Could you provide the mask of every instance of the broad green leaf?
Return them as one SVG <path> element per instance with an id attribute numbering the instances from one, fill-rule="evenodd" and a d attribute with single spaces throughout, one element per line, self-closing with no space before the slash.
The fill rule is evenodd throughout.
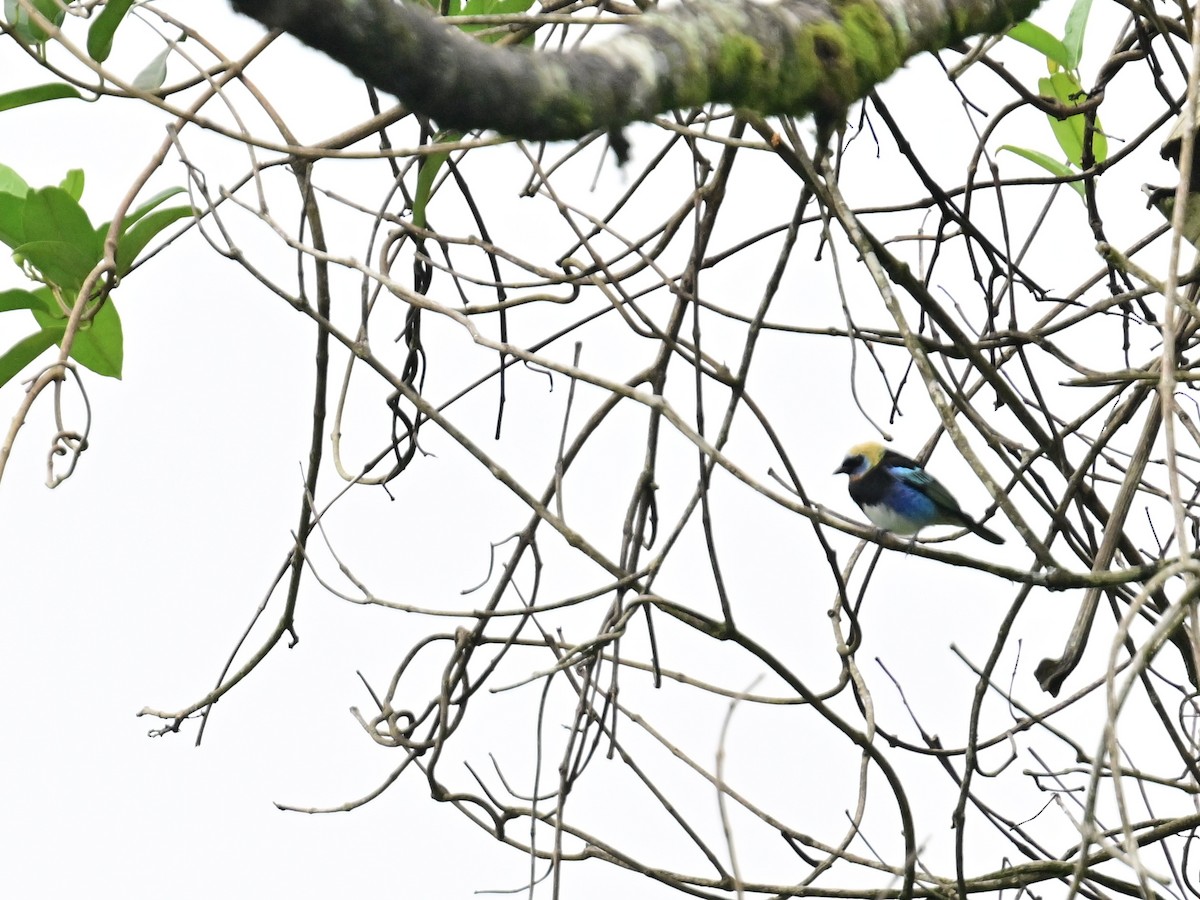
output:
<path id="1" fill-rule="evenodd" d="M 23 223 L 26 242 L 45 241 L 63 242 L 75 246 L 80 255 L 90 258 L 89 268 L 101 257 L 101 247 L 96 238 L 95 231 L 86 213 L 75 199 L 65 190 L 55 187 L 47 187 L 29 192 L 26 198 Z"/>
<path id="2" fill-rule="evenodd" d="M 117 250 L 118 274 L 122 276 L 128 273 L 138 255 L 157 234 L 179 220 L 192 217 L 195 211 L 190 207 L 169 207 L 148 214 L 126 231 L 119 241 Z"/>
<path id="3" fill-rule="evenodd" d="M 1049 115 L 1048 120 L 1057 140 L 1068 160 L 1076 166 L 1082 166 L 1083 146 L 1085 127 L 1085 116 L 1081 114 L 1061 120 Z M 1043 97 L 1056 100 L 1065 106 L 1078 106 L 1088 98 L 1074 74 L 1061 71 L 1039 80 L 1039 92 Z M 1107 141 L 1102 132 L 1100 121 L 1097 115 L 1092 147 L 1095 162 L 1103 162 L 1107 157 Z"/>
<path id="4" fill-rule="evenodd" d="M 1079 173 L 1068 165 L 1037 151 L 1010 145 L 1003 145 L 998 150 L 1006 150 L 1034 163 L 1040 166 L 1055 176 L 1065 179 L 1073 177 Z M 1084 185 L 1077 180 L 1064 182 L 1082 197 L 1085 193 Z"/>
<path id="5" fill-rule="evenodd" d="M 111 224 L 110 221 L 102 224 L 95 229 L 95 236 L 97 245 L 100 249 L 101 257 L 105 251 L 104 243 L 107 238 L 108 230 Z"/>
<path id="6" fill-rule="evenodd" d="M 154 91 L 161 87 L 166 80 L 167 68 L 167 60 L 173 49 L 173 44 L 166 47 L 149 62 L 134 78 L 132 84 L 136 88 L 150 92 Z"/>
<path id="7" fill-rule="evenodd" d="M 43 28 L 32 20 L 28 12 L 14 0 L 5 0 L 4 9 L 5 19 L 14 26 L 15 33 L 19 40 L 28 44 L 43 44 L 49 37 L 49 33 Z M 31 0 L 31 5 L 56 27 L 63 23 L 66 13 L 66 9 L 53 0 Z"/>
<path id="8" fill-rule="evenodd" d="M 1077 68 L 1081 60 L 1083 49 L 1084 36 L 1093 0 L 1075 0 L 1065 23 L 1063 42 L 1070 56 L 1071 63 L 1065 67 L 1073 70 Z"/>
<path id="9" fill-rule="evenodd" d="M 85 179 L 85 174 L 83 170 L 79 169 L 70 169 L 58 186 L 76 201 L 80 201 L 84 189 Z"/>
<path id="10" fill-rule="evenodd" d="M 1040 27 L 1028 21 L 1023 21 L 1012 27 L 1008 33 L 1009 37 L 1032 48 L 1066 69 L 1072 69 L 1076 66 L 1071 63 L 1071 53 L 1061 41 Z"/>
<path id="11" fill-rule="evenodd" d="M 57 99 L 69 98 L 82 99 L 82 95 L 72 86 L 62 83 L 52 83 L 34 86 L 0 94 L 0 112 L 40 102 Z"/>
<path id="12" fill-rule="evenodd" d="M 17 289 L 0 292 L 0 312 L 21 309 L 45 309 L 45 304 L 42 298 L 32 291 Z"/>
<path id="13" fill-rule="evenodd" d="M 29 186 L 19 174 L 9 167 L 0 163 L 0 241 L 12 248 L 25 242 L 24 223 L 25 198 L 29 191 Z"/>
<path id="14" fill-rule="evenodd" d="M 20 264 L 22 260 L 27 261 L 37 270 L 46 281 L 58 286 L 68 298 L 71 303 L 87 277 L 98 261 L 98 257 L 84 255 L 75 245 L 58 241 L 34 241 L 21 244 L 14 250 L 13 257 Z"/>
<path id="15" fill-rule="evenodd" d="M 19 245 L 25 243 L 24 228 L 23 223 L 25 202 L 24 198 L 10 193 L 0 192 L 0 242 L 14 248 Z"/>
<path id="16" fill-rule="evenodd" d="M 111 52 L 115 31 L 134 1 L 132 0 L 107 0 L 102 10 L 89 27 L 87 39 L 87 48 L 89 56 L 97 62 L 104 62 Z"/>
<path id="17" fill-rule="evenodd" d="M 31 309 L 33 317 L 38 325 L 43 329 L 65 324 L 69 316 L 69 311 L 63 309 L 57 302 L 39 307 L 35 307 Z"/>
<path id="18" fill-rule="evenodd" d="M 98 374 L 108 377 L 120 378 L 123 361 L 123 334 L 120 319 L 110 298 L 91 319 L 82 321 L 71 348 L 70 357 Z M 33 317 L 44 330 L 63 327 L 67 316 L 55 305 L 50 311 L 43 309 L 33 309 Z"/>
<path id="19" fill-rule="evenodd" d="M 123 333 L 120 319 L 110 297 L 89 322 L 83 323 L 71 347 L 70 357 L 99 375 L 120 379 L 123 365 Z"/>
<path id="20" fill-rule="evenodd" d="M 29 190 L 29 186 L 19 174 L 14 170 L 0 163 L 0 192 L 12 194 L 21 198 L 25 197 Z"/>
<path id="21" fill-rule="evenodd" d="M 20 340 L 0 357 L 0 386 L 12 379 L 43 352 L 60 341 L 64 332 L 64 326 L 58 325 L 52 328 L 39 331 Z"/>

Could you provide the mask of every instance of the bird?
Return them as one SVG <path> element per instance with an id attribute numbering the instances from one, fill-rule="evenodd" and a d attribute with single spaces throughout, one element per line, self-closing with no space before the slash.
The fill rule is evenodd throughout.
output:
<path id="1" fill-rule="evenodd" d="M 1166 188 L 1145 184 L 1141 187 L 1147 196 L 1147 208 L 1155 207 L 1169 223 L 1173 223 L 1176 191 L 1174 187 Z M 1181 235 L 1194 246 L 1200 248 L 1200 202 L 1197 198 L 1199 193 L 1195 191 L 1188 194 L 1181 229 Z"/>
<path id="2" fill-rule="evenodd" d="M 841 465 L 834 474 L 849 474 L 849 493 L 871 522 L 880 529 L 900 534 L 915 534 L 927 525 L 941 524 L 961 526 L 994 544 L 1004 544 L 1004 539 L 963 512 L 958 502 L 949 491 L 920 464 L 877 443 L 867 442 L 850 447 Z"/>

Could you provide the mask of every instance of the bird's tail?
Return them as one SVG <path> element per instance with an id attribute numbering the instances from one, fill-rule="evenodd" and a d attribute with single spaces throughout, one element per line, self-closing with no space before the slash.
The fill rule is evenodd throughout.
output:
<path id="1" fill-rule="evenodd" d="M 1005 543 L 1005 539 L 978 522 L 964 516 L 965 523 L 971 531 L 986 540 L 997 545 Z"/>

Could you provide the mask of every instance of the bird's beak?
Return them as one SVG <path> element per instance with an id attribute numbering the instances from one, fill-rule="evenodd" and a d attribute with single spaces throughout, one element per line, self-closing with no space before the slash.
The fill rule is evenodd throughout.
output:
<path id="1" fill-rule="evenodd" d="M 851 470 L 846 460 L 842 463 L 836 470 L 834 470 L 833 474 L 845 474 L 850 472 Z"/>

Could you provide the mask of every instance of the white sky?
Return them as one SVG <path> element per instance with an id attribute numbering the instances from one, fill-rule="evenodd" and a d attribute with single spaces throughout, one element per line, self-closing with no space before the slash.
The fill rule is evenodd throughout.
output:
<path id="1" fill-rule="evenodd" d="M 123 381 L 86 376 L 94 420 L 90 446 L 73 478 L 54 492 L 42 486 L 52 423 L 47 394 L 23 428 L 0 490 L 0 758 L 0 897 L 40 898 L 87 890 L 97 896 L 327 896 L 466 897 L 479 890 L 520 888 L 528 862 L 490 841 L 448 806 L 431 802 L 422 779 L 405 777 L 379 800 L 351 814 L 305 816 L 276 811 L 271 801 L 308 806 L 337 805 L 371 791 L 400 760 L 368 740 L 346 709 L 371 704 L 354 671 L 380 686 L 414 638 L 443 625 L 342 603 L 310 583 L 301 596 L 298 648 L 279 650 L 216 708 L 202 749 L 193 748 L 194 727 L 160 740 L 145 737 L 156 722 L 133 715 L 143 706 L 175 709 L 204 695 L 289 548 L 307 449 L 313 336 L 307 323 L 191 235 L 132 275 L 115 295 L 126 332 Z M 477 467 L 465 469 L 450 443 L 431 435 L 420 479 L 395 482 L 395 504 L 375 489 L 352 496 L 329 523 L 338 548 L 383 597 L 451 609 L 480 605 L 483 595 L 458 596 L 486 574 L 487 546 L 523 526 L 526 512 L 501 500 Z M 931 590 L 902 590 L 904 605 L 867 604 L 871 619 L 862 661 L 882 656 L 913 698 L 924 698 L 921 715 L 950 742 L 962 735 L 972 684 L 947 647 L 953 642 L 981 660 L 1011 593 L 985 579 L 954 573 Z M 63 102 L 0 114 L 0 160 L 40 187 L 78 166 L 88 173 L 84 204 L 96 222 L 105 219 L 161 138 L 164 119 L 133 101 Z M 719 479 L 713 494 L 764 529 L 752 536 L 730 535 L 729 576 L 739 587 L 739 625 L 789 654 L 813 642 L 813 679 L 832 676 L 825 580 L 806 591 L 795 583 L 794 547 L 812 545 L 807 525 Z M 843 482 L 830 475 L 846 445 L 871 435 L 843 391 L 844 360 L 789 360 L 782 348 L 754 387 L 776 412 L 806 400 L 805 414 L 786 419 L 786 438 L 822 503 L 852 513 Z M 290 49 L 285 38 L 252 73 L 309 140 L 333 133 L 368 114 L 361 87 L 310 52 Z M 731 775 L 752 795 L 777 800 L 815 831 L 840 818 L 854 787 L 830 776 L 827 796 L 763 761 L 758 709 L 741 708 L 730 746 Z M 672 687 L 642 700 L 702 762 L 711 766 L 721 706 L 694 709 Z M 544 376 L 515 369 L 510 383 L 509 434 L 556 432 L 566 390 L 546 395 Z M 572 514 L 599 519 L 623 510 L 637 455 L 595 462 L 594 493 L 567 493 Z M 171 6 L 228 50 L 247 46 L 260 31 L 219 4 Z M 1024 651 L 1025 667 L 1060 648 L 1075 606 L 1044 605 Z M 788 290 L 793 312 L 816 302 L 841 315 L 808 245 Z M 567 872 L 568 897 L 595 899 L 638 884 L 593 863 Z M 508 729 L 536 688 L 525 688 L 483 718 L 472 764 L 486 770 L 491 729 Z M 226 179 L 245 168 L 245 155 L 228 142 L 190 134 L 188 146 Z M 43 79 L 7 41 L 0 44 L 0 92 Z M 798 725 L 779 739 L 799 770 L 818 769 L 823 748 Z M 770 178 L 736 198 L 750 216 L 778 219 Z M 547 208 L 515 203 L 505 226 L 538 241 Z M 896 429 L 900 449 L 915 452 L 928 434 L 933 415 L 919 409 Z M 688 668 L 693 645 L 681 631 L 662 624 L 666 668 Z M 888 577 L 925 585 L 935 572 L 925 560 L 886 558 Z M 963 467 L 946 476 L 968 509 L 981 509 L 987 496 Z M 743 688 L 762 670 L 729 653 L 717 660 L 728 685 Z M 347 439 L 356 455 L 379 443 L 366 404 Z M 920 838 L 943 850 L 952 846 L 945 819 L 923 819 Z M 916 63 L 883 96 L 903 106 L 924 68 Z M 253 249 L 284 273 L 295 263 L 265 234 Z M 715 824 L 713 795 L 697 787 L 688 797 L 709 828 Z M 21 385 L 0 387 L 0 420 L 6 423 L 21 401 Z M 608 811 L 633 840 L 644 823 L 620 808 Z M 532 742 L 516 740 L 505 765 L 520 772 Z M 739 843 L 742 860 L 754 863 L 771 837 Z M 479 438 L 490 432 L 492 391 L 479 404 Z M 747 306 L 757 302 L 765 274 L 745 276 Z M 519 440 L 496 449 L 515 468 L 524 464 Z M 0 345 L 29 330 L 0 316 Z M 637 354 L 604 361 L 623 377 L 633 370 Z M 155 188 L 184 182 L 175 163 L 156 178 Z M 609 158 L 600 191 L 623 184 Z M 0 289 L 22 285 L 15 268 L 0 272 Z M 117 43 L 132 76 L 142 55 Z M 761 864 L 781 879 L 798 877 L 776 861 Z M 1066 6 L 1055 2 L 1042 21 L 1059 23 Z M 1130 233 L 1150 229 L 1140 207 Z M 512 196 L 520 171 L 496 188 Z M 589 343 L 584 360 L 598 366 L 601 352 Z M 996 558 L 1022 560 L 1011 542 Z M 1143 180 L 1169 182 L 1167 165 Z M 719 336 L 710 329 L 709 349 L 720 358 Z M 949 790 L 941 777 L 926 787 L 932 793 Z M 873 190 L 885 191 L 889 177 L 883 168 Z M 686 572 L 666 582 L 685 591 Z M 745 459 L 763 458 L 749 440 Z M 584 798 L 603 811 L 607 797 Z M 1044 799 L 1030 793 L 1031 816 Z M 963 552 L 990 553 L 976 541 Z"/>

